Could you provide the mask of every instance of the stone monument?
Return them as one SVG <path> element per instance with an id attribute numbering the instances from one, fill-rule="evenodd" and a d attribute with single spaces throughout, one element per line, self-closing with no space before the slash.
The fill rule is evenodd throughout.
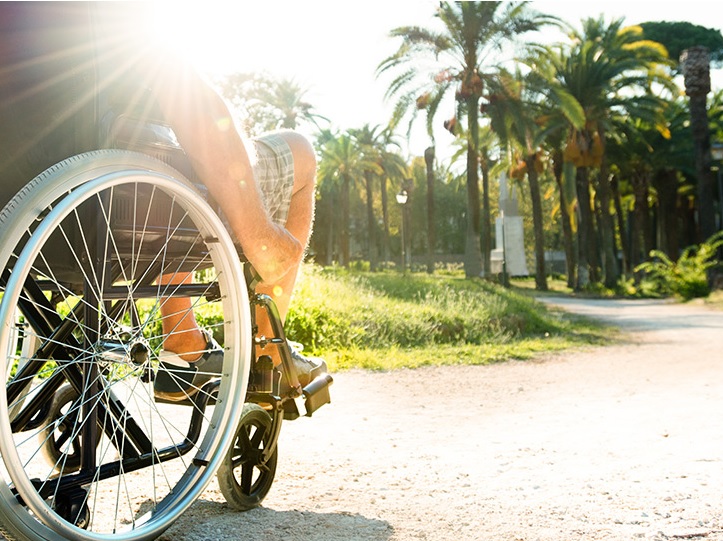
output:
<path id="1" fill-rule="evenodd" d="M 499 274 L 503 272 L 503 264 L 506 264 L 506 269 L 508 276 L 528 276 L 524 246 L 524 234 L 523 219 L 519 213 L 518 202 L 514 190 L 508 187 L 507 176 L 504 171 L 499 178 L 500 193 L 499 200 L 500 215 L 496 219 L 496 237 L 495 248 L 491 253 L 491 270 L 493 274 Z"/>

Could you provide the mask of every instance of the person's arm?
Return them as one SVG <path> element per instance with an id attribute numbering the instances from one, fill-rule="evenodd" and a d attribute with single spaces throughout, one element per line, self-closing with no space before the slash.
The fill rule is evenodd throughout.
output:
<path id="1" fill-rule="evenodd" d="M 246 256 L 265 282 L 274 282 L 287 273 L 299 258 L 303 249 L 298 240 L 282 227 L 272 222 L 264 208 L 245 145 L 233 122 L 226 103 L 194 70 L 176 64 L 163 66 L 162 71 L 153 89 L 165 118 L 170 124 L 199 176 L 222 209 Z"/>

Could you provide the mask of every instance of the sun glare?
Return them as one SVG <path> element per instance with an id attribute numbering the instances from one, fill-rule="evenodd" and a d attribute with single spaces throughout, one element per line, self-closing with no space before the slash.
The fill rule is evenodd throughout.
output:
<path id="1" fill-rule="evenodd" d="M 259 71 L 282 59 L 286 42 L 269 38 L 270 27 L 264 25 L 263 21 L 269 21 L 272 15 L 269 6 L 261 6 L 255 2 L 153 2 L 152 27 L 157 37 L 169 48 L 184 56 L 200 70 L 211 73 L 225 73 L 243 71 Z"/>

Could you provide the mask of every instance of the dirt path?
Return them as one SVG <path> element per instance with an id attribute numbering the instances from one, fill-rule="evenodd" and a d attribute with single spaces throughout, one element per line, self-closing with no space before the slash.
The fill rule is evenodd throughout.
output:
<path id="1" fill-rule="evenodd" d="M 262 508 L 239 515 L 228 509 L 215 485 L 164 535 L 164 540 L 347 541 L 587 540 L 682 539 L 723 540 L 723 313 L 696 307 L 654 302 L 564 300 L 565 307 L 618 324 L 630 332 L 623 343 L 531 362 L 510 362 L 487 367 L 448 367 L 386 373 L 347 372 L 336 375 L 332 403 L 311 418 L 287 423 L 282 432 L 279 471 L 274 485 Z"/>

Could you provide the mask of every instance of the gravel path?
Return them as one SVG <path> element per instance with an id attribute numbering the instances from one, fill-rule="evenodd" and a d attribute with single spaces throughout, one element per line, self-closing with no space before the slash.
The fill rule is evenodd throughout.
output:
<path id="1" fill-rule="evenodd" d="M 337 374 L 331 403 L 311 418 L 287 423 L 282 431 L 279 470 L 274 486 L 262 508 L 241 514 L 230 511 L 214 484 L 162 538 L 167 540 L 344 541 L 590 540 L 679 539 L 723 540 L 723 313 L 700 307 L 652 301 L 545 300 L 621 326 L 628 332 L 618 344 L 526 362 L 511 362 L 484 367 L 461 366 L 380 373 L 353 371 Z"/>

